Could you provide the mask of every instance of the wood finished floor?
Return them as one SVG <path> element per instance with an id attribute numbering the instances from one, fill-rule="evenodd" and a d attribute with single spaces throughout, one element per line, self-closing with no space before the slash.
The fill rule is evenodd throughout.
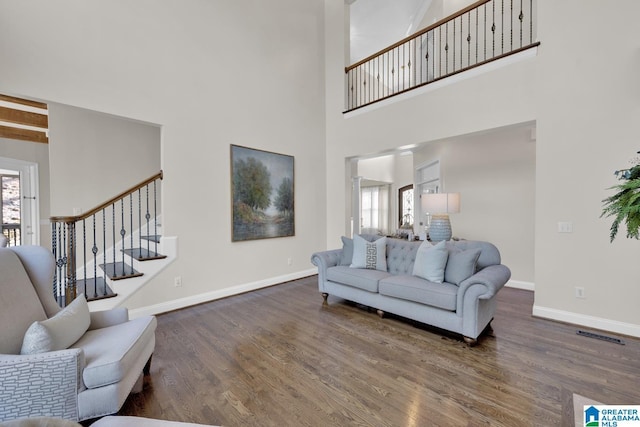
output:
<path id="1" fill-rule="evenodd" d="M 458 338 L 394 317 L 381 319 L 373 312 L 330 296 L 328 305 L 323 305 L 317 286 L 317 276 L 311 277 L 158 316 L 157 342 L 151 372 L 142 393 L 130 396 L 119 414 L 230 426 L 573 426 L 572 393 L 577 393 L 607 404 L 640 404 L 640 340 L 623 336 L 626 346 L 575 335 L 578 327 L 531 317 L 533 293 L 505 287 L 500 293 L 492 334 L 481 339 L 478 346 L 470 349 Z"/>

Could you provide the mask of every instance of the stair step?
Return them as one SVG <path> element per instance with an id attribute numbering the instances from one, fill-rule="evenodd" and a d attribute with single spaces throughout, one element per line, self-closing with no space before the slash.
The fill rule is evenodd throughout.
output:
<path id="1" fill-rule="evenodd" d="M 131 266 L 123 262 L 117 262 L 113 263 L 101 264 L 99 265 L 111 280 L 119 280 L 129 278 L 142 276 L 144 274 L 137 271 Z"/>
<path id="2" fill-rule="evenodd" d="M 144 240 L 148 240 L 156 243 L 160 243 L 161 235 L 157 235 L 151 235 L 143 236 L 139 237 Z"/>
<path id="3" fill-rule="evenodd" d="M 158 253 L 144 248 L 135 248 L 131 249 L 126 249 L 121 251 L 139 261 L 147 261 L 152 260 L 163 259 L 167 257 L 167 256 Z"/>
<path id="4" fill-rule="evenodd" d="M 100 278 L 90 278 L 77 280 L 76 285 L 76 294 L 78 295 L 84 293 L 88 302 L 117 296 L 117 294 L 108 286 L 103 278 L 99 277 Z"/>

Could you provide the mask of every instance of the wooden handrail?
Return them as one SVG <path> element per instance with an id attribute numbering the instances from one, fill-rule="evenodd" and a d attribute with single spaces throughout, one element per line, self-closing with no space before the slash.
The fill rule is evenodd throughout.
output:
<path id="1" fill-rule="evenodd" d="M 351 70 L 393 49 L 402 45 L 407 42 L 424 34 L 478 7 L 492 0 L 480 0 L 458 11 L 415 33 L 403 39 L 398 42 L 379 51 L 345 68 L 345 73 L 347 73 Z"/>
<path id="2" fill-rule="evenodd" d="M 163 171 L 160 172 L 125 191 L 112 198 L 107 201 L 80 215 L 72 216 L 58 216 L 50 217 L 51 222 L 63 222 L 67 223 L 76 222 L 87 218 L 93 215 L 111 205 L 121 199 L 151 183 L 158 179 L 163 179 Z"/>

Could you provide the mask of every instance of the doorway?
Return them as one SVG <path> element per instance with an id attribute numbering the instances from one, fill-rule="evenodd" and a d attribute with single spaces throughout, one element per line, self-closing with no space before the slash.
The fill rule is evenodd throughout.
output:
<path id="1" fill-rule="evenodd" d="M 39 230 L 39 199 L 38 176 L 38 163 L 0 157 L 0 177 L 1 183 L 0 198 L 2 233 L 7 239 L 8 246 L 29 245 L 38 245 L 40 241 Z"/>

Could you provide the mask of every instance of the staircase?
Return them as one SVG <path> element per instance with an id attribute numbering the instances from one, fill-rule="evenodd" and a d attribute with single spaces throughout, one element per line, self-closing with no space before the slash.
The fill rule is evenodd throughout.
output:
<path id="1" fill-rule="evenodd" d="M 160 172 L 82 215 L 67 217 L 52 217 L 52 248 L 57 265 L 52 292 L 62 307 L 84 292 L 92 310 L 112 308 L 119 305 L 175 259 L 176 238 L 162 238 L 160 218 L 158 211 L 159 186 L 164 174 Z"/>

